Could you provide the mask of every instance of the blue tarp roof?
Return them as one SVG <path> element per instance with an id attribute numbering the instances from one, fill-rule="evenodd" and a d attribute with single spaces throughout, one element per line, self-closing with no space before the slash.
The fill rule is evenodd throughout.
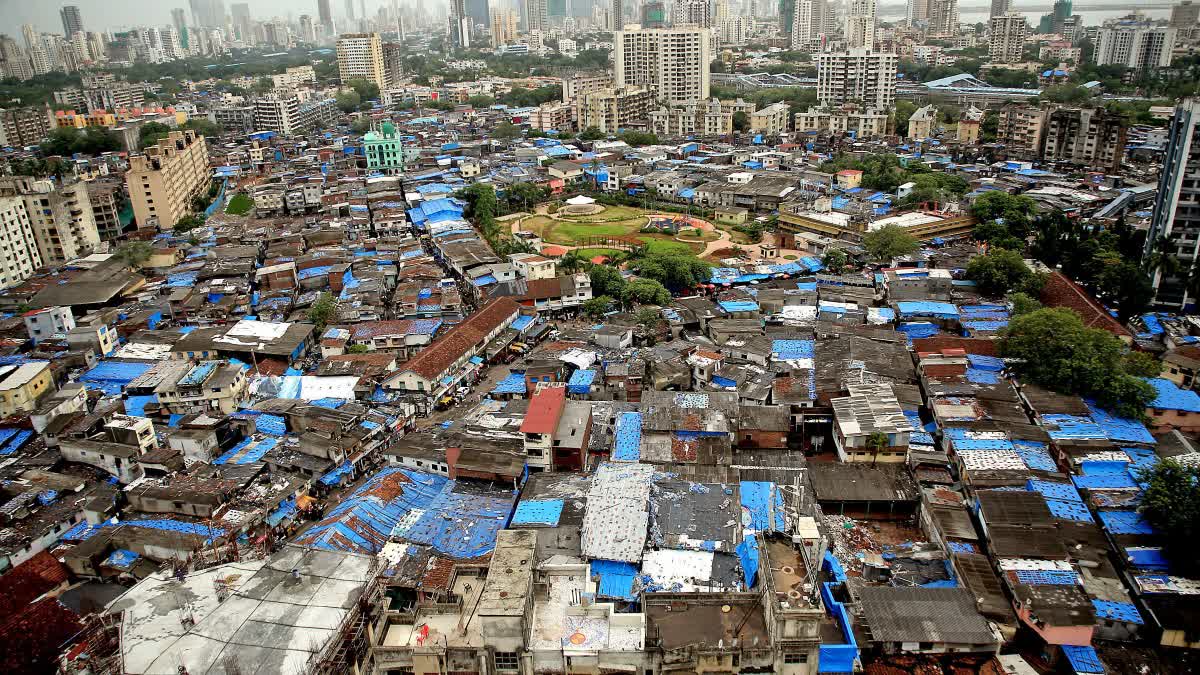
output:
<path id="1" fill-rule="evenodd" d="M 110 360 L 101 362 L 78 379 L 87 385 L 89 389 L 98 389 L 107 394 L 113 395 L 120 394 L 124 387 L 150 369 L 153 364 L 148 363 L 116 361 Z"/>
<path id="2" fill-rule="evenodd" d="M 1164 378 L 1151 378 L 1146 381 L 1155 388 L 1157 395 L 1150 407 L 1157 409 L 1177 411 L 1192 413 L 1200 412 L 1200 395 L 1194 391 L 1182 389 L 1172 382 Z"/>
<path id="3" fill-rule="evenodd" d="M 636 462 L 640 460 L 640 447 L 642 431 L 642 414 L 637 412 L 624 412 L 617 419 L 615 427 L 615 440 L 612 455 L 613 460 Z"/>
<path id="4" fill-rule="evenodd" d="M 740 501 L 744 513 L 743 520 L 746 528 L 758 532 L 781 532 L 786 529 L 783 496 L 774 483 L 761 481 L 741 481 L 740 486 Z"/>
<path id="5" fill-rule="evenodd" d="M 619 561 L 599 560 L 593 560 L 590 565 L 591 574 L 600 576 L 596 594 L 601 597 L 621 599 L 632 602 L 637 600 L 637 594 L 634 588 L 634 583 L 638 574 L 638 569 L 631 563 Z"/>
<path id="6" fill-rule="evenodd" d="M 496 394 L 525 394 L 527 391 L 527 383 L 524 375 L 520 373 L 510 373 L 494 387 L 491 393 Z"/>
<path id="7" fill-rule="evenodd" d="M 523 500 L 519 502 L 511 520 L 511 526 L 528 525 L 543 525 L 553 527 L 558 525 L 564 506 L 564 501 L 560 499 L 554 500 Z"/>
<path id="8" fill-rule="evenodd" d="M 1102 675 L 1107 672 L 1093 646 L 1081 646 L 1063 645 L 1061 648 L 1074 672 L 1078 675 Z"/>
<path id="9" fill-rule="evenodd" d="M 577 370 L 572 373 L 568 383 L 568 392 L 575 394 L 588 394 L 597 374 L 596 370 Z"/>

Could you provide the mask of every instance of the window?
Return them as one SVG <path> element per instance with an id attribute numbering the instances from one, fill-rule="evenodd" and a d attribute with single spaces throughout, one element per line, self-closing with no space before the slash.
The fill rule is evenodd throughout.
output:
<path id="1" fill-rule="evenodd" d="M 494 652 L 494 662 L 496 670 L 502 670 L 515 671 L 519 669 L 519 658 L 517 652 L 498 652 Z"/>

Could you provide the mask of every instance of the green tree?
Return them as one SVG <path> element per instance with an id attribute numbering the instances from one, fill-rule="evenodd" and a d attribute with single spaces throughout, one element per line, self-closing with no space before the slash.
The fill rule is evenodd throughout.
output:
<path id="1" fill-rule="evenodd" d="M 1163 365 L 1154 355 L 1147 352 L 1139 351 L 1130 351 L 1123 357 L 1123 367 L 1126 372 L 1137 377 L 1148 378 L 1157 378 L 1161 376 L 1163 371 Z"/>
<path id="2" fill-rule="evenodd" d="M 139 148 L 144 149 L 155 144 L 161 139 L 167 137 L 172 128 L 165 124 L 157 122 L 148 122 L 139 127 Z"/>
<path id="3" fill-rule="evenodd" d="M 311 306 L 308 313 L 308 318 L 316 327 L 316 333 L 318 336 L 323 334 L 327 325 L 336 315 L 336 299 L 329 293 L 322 293 L 316 301 Z"/>
<path id="4" fill-rule="evenodd" d="M 589 271 L 592 293 L 596 296 L 608 296 L 612 298 L 621 297 L 624 288 L 627 283 L 617 267 L 609 265 L 593 265 Z"/>
<path id="5" fill-rule="evenodd" d="M 1018 316 L 1042 309 L 1041 302 L 1029 294 L 1022 292 L 1015 292 L 1009 298 L 1012 305 L 1012 316 Z"/>
<path id="6" fill-rule="evenodd" d="M 646 304 L 663 306 L 671 302 L 671 293 L 660 283 L 652 279 L 636 279 L 627 283 L 622 292 L 622 301 L 629 306 L 637 304 Z"/>
<path id="7" fill-rule="evenodd" d="M 138 240 L 131 240 L 121 244 L 115 252 L 115 256 L 120 260 L 133 268 L 139 268 L 153 255 L 153 248 L 149 242 Z"/>
<path id="8" fill-rule="evenodd" d="M 848 261 L 848 257 L 845 251 L 839 248 L 828 248 L 825 252 L 822 258 L 822 264 L 831 274 L 840 274 L 844 271 Z"/>
<path id="9" fill-rule="evenodd" d="M 631 146 L 636 147 L 648 145 L 654 145 L 658 144 L 659 140 L 656 134 L 647 132 L 626 131 L 618 135 L 618 138 Z"/>
<path id="10" fill-rule="evenodd" d="M 680 291 L 708 281 L 711 276 L 711 265 L 690 254 L 668 253 L 651 253 L 643 256 L 635 263 L 640 277 L 655 281 L 671 290 Z"/>
<path id="11" fill-rule="evenodd" d="M 362 102 L 362 98 L 357 91 L 350 91 L 346 92 L 341 92 L 336 95 L 336 106 L 343 112 L 352 112 L 358 110 Z"/>
<path id="12" fill-rule="evenodd" d="M 379 87 L 375 83 L 365 79 L 357 78 L 348 81 L 346 84 L 355 90 L 361 100 L 366 101 L 378 99 L 380 94 Z"/>
<path id="13" fill-rule="evenodd" d="M 1021 285 L 1031 276 L 1032 272 L 1019 253 L 1004 249 L 994 249 L 987 254 L 978 256 L 969 261 L 966 271 L 967 278 L 975 281 L 980 291 L 989 296 L 1001 296 Z"/>
<path id="14" fill-rule="evenodd" d="M 648 334 L 652 334 L 657 333 L 664 323 L 660 309 L 653 307 L 643 307 L 635 314 L 635 319 L 638 325 L 644 328 Z"/>
<path id="15" fill-rule="evenodd" d="M 468 206 L 465 215 L 474 222 L 486 239 L 492 242 L 498 238 L 499 229 L 495 219 L 497 211 L 497 201 L 494 189 L 490 183 L 477 183 L 457 193 L 466 200 Z"/>
<path id="16" fill-rule="evenodd" d="M 584 267 L 588 262 L 578 250 L 572 250 L 567 252 L 558 259 L 557 266 L 560 271 L 567 274 L 574 274 Z"/>
<path id="17" fill-rule="evenodd" d="M 584 315 L 594 320 L 599 320 L 603 318 L 613 303 L 613 298 L 607 295 L 601 295 L 592 298 L 586 301 L 582 304 L 581 309 Z"/>
<path id="18" fill-rule="evenodd" d="M 367 133 L 371 127 L 371 120 L 365 116 L 361 116 L 356 118 L 351 125 L 351 129 L 354 133 L 361 134 Z"/>
<path id="19" fill-rule="evenodd" d="M 897 258 L 913 253 L 919 248 L 919 241 L 899 225 L 889 225 L 867 233 L 863 238 L 863 247 L 873 260 L 886 264 Z"/>
<path id="20" fill-rule="evenodd" d="M 1132 262 L 1123 261 L 1115 264 L 1106 265 L 1096 280 L 1096 286 L 1101 296 L 1117 306 L 1117 319 L 1123 323 L 1135 316 L 1142 313 L 1150 306 L 1154 291 L 1150 277 L 1141 266 Z"/>
<path id="21" fill-rule="evenodd" d="M 192 117 L 181 128 L 185 130 L 193 130 L 203 136 L 217 138 L 223 131 L 222 127 L 206 118 L 200 117 Z"/>
<path id="22" fill-rule="evenodd" d="M 999 190 L 987 191 L 975 199 L 971 205 L 971 213 L 983 223 L 1001 221 L 1013 237 L 1023 239 L 1029 235 L 1036 212 L 1036 202 L 1030 197 L 1023 195 L 1014 195 Z"/>
<path id="23" fill-rule="evenodd" d="M 204 225 L 206 219 L 203 214 L 189 214 L 180 218 L 174 225 L 174 230 L 178 233 L 183 233 Z"/>
<path id="24" fill-rule="evenodd" d="M 605 134 L 600 131 L 598 127 L 593 126 L 585 128 L 578 136 L 578 139 L 582 141 L 590 141 L 605 139 Z"/>
<path id="25" fill-rule="evenodd" d="M 1141 497 L 1140 511 L 1145 519 L 1160 532 L 1165 554 L 1172 563 L 1172 573 L 1192 576 L 1200 571 L 1195 552 L 1195 543 L 1200 534 L 1200 467 L 1183 465 L 1172 459 L 1163 459 L 1153 466 L 1140 470 L 1139 481 L 1148 484 Z"/>
<path id="26" fill-rule="evenodd" d="M 1002 334 L 999 346 L 1002 357 L 1014 359 L 1013 368 L 1018 375 L 1036 384 L 1061 393 L 1092 397 L 1102 406 L 1126 417 L 1142 418 L 1147 405 L 1156 397 L 1155 390 L 1144 380 L 1125 371 L 1125 345 L 1117 338 L 1104 330 L 1086 327 L 1077 313 L 1065 308 L 1045 308 L 1014 317 Z"/>
<path id="27" fill-rule="evenodd" d="M 907 100 L 901 99 L 896 101 L 894 109 L 895 133 L 900 136 L 907 137 L 908 133 L 908 123 L 911 115 L 915 113 L 918 108 L 915 104 Z"/>
<path id="28" fill-rule="evenodd" d="M 369 352 L 370 350 L 369 346 L 364 344 L 355 344 L 347 347 L 345 351 L 349 354 L 364 354 Z"/>
<path id="29" fill-rule="evenodd" d="M 734 112 L 732 123 L 734 131 L 741 132 L 747 131 L 750 127 L 750 117 L 746 112 L 742 111 Z"/>
<path id="30" fill-rule="evenodd" d="M 507 143 L 521 136 L 521 130 L 510 122 L 505 121 L 496 125 L 491 132 L 491 137 Z"/>

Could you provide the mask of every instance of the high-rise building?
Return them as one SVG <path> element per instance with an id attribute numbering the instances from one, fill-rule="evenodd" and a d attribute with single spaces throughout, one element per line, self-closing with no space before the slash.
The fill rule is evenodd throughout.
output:
<path id="1" fill-rule="evenodd" d="M 497 8 L 491 15 L 491 36 L 493 46 L 516 43 L 518 15 L 514 10 L 506 8 Z"/>
<path id="2" fill-rule="evenodd" d="M 1098 65 L 1123 65 L 1130 69 L 1141 72 L 1146 72 L 1171 65 L 1176 29 L 1145 21 L 1111 20 L 1106 22 L 1098 32 L 1092 60 Z"/>
<path id="3" fill-rule="evenodd" d="M 35 241 L 31 223 L 23 199 L 15 196 L 0 197 L 0 241 L 4 242 L 4 255 L 0 256 L 0 288 L 8 288 L 16 285 L 29 278 L 42 263 Z"/>
<path id="4" fill-rule="evenodd" d="M 870 108 L 889 109 L 895 100 L 898 59 L 897 54 L 872 52 L 866 49 L 854 49 L 846 52 L 825 52 L 817 55 L 818 82 L 818 99 L 821 105 L 832 106 L 859 103 Z"/>
<path id="5" fill-rule="evenodd" d="M 450 42 L 453 47 L 461 49 L 466 49 L 470 47 L 473 21 L 467 14 L 465 0 L 450 0 L 449 22 L 450 26 Z"/>
<path id="6" fill-rule="evenodd" d="M 613 133 L 635 121 L 646 121 L 649 113 L 653 109 L 656 96 L 645 88 L 632 86 L 606 89 L 585 93 L 575 99 L 576 121 L 580 129 L 596 128 L 604 133 Z"/>
<path id="7" fill-rule="evenodd" d="M 334 26 L 330 4 L 330 0 L 318 0 L 318 12 L 320 23 L 325 29 L 326 35 L 333 35 L 334 31 Z"/>
<path id="8" fill-rule="evenodd" d="M 826 29 L 828 21 L 832 17 L 827 0 L 794 0 L 791 5 L 793 13 L 790 25 L 791 44 L 794 49 L 820 51 L 820 38 L 828 33 Z"/>
<path id="9" fill-rule="evenodd" d="M 550 17 L 565 17 L 567 14 L 567 0 L 547 0 L 547 15 Z"/>
<path id="10" fill-rule="evenodd" d="M 154 145 L 129 158 L 130 167 L 125 176 L 127 188 L 133 207 L 135 220 L 139 229 L 152 227 L 154 223 L 165 231 L 173 228 L 177 221 L 190 212 L 192 198 L 206 190 L 210 180 L 207 150 L 205 140 L 193 130 L 174 131 Z"/>
<path id="11" fill-rule="evenodd" d="M 549 29 L 547 0 L 524 0 L 525 14 L 525 24 L 524 28 L 525 32 L 538 31 L 544 32 Z"/>
<path id="12" fill-rule="evenodd" d="M 490 14 L 488 0 L 466 0 L 466 13 L 474 26 L 482 26 L 486 27 L 490 25 Z"/>
<path id="13" fill-rule="evenodd" d="M 78 6 L 72 5 L 68 5 L 60 8 L 60 15 L 64 31 L 64 35 L 69 38 L 78 32 L 84 32 L 80 10 Z"/>
<path id="14" fill-rule="evenodd" d="M 710 96 L 710 32 L 708 28 L 678 27 L 666 29 L 621 30 L 614 33 L 614 81 L 617 88 L 632 86 L 647 88 L 659 101 L 674 104 L 706 99 Z"/>
<path id="15" fill-rule="evenodd" d="M 94 252 L 101 243 L 85 181 L 68 180 L 61 183 L 24 176 L 12 176 L 0 180 L 0 196 L 21 198 L 24 202 L 36 245 L 42 264 L 59 265 Z"/>
<path id="16" fill-rule="evenodd" d="M 710 5 L 708 0 L 675 0 L 672 11 L 672 26 L 684 26 L 691 25 L 708 28 L 712 26 L 712 18 L 710 12 Z"/>
<path id="17" fill-rule="evenodd" d="M 230 6 L 230 11 L 232 23 L 237 37 L 244 45 L 250 45 L 254 43 L 254 34 L 250 12 L 250 5 L 247 3 L 235 3 Z"/>
<path id="18" fill-rule="evenodd" d="M 1197 23 L 1200 23 L 1200 5 L 1196 4 L 1191 0 L 1184 0 L 1179 4 L 1173 6 L 1170 17 L 1169 25 L 1174 28 L 1188 29 L 1196 27 Z"/>
<path id="19" fill-rule="evenodd" d="M 625 19 L 624 14 L 624 5 L 623 0 L 611 0 L 611 9 L 610 7 L 611 16 L 610 20 L 613 31 L 623 28 Z M 665 7 L 663 11 L 665 18 Z M 646 10 L 643 5 L 643 12 Z M 648 5 L 654 3 L 645 3 Z"/>
<path id="20" fill-rule="evenodd" d="M 662 28 L 667 26 L 667 12 L 665 4 L 661 2 L 645 2 L 641 8 L 641 24 L 643 28 Z M 623 21 L 614 23 L 617 29 L 623 27 Z"/>
<path id="21" fill-rule="evenodd" d="M 908 0 L 906 15 L 907 23 L 911 26 L 918 22 L 928 21 L 929 16 L 930 0 Z"/>
<path id="22" fill-rule="evenodd" d="M 181 45 L 186 51 L 189 46 L 189 39 L 186 14 L 185 10 L 181 8 L 175 8 L 171 10 L 172 24 L 179 36 Z"/>
<path id="23" fill-rule="evenodd" d="M 1127 124 L 1122 114 L 1110 112 L 1104 108 L 1074 108 L 1064 106 L 1048 111 L 1038 158 L 1046 162 L 1065 162 L 1089 169 L 1109 173 L 1119 173 L 1127 138 Z"/>
<path id="24" fill-rule="evenodd" d="M 928 32 L 932 34 L 943 35 L 955 35 L 958 30 L 959 19 L 958 0 L 929 0 Z"/>
<path id="25" fill-rule="evenodd" d="M 29 57 L 17 42 L 9 36 L 0 34 L 0 71 L 6 77 L 12 77 L 22 81 L 27 80 L 34 76 Z"/>
<path id="26" fill-rule="evenodd" d="M 848 49 L 862 49 L 873 50 L 875 45 L 876 16 L 877 10 L 876 0 L 849 0 L 845 25 L 845 35 Z"/>
<path id="27" fill-rule="evenodd" d="M 225 6 L 223 0 L 189 0 L 194 25 L 205 28 L 216 29 L 225 28 Z"/>
<path id="28" fill-rule="evenodd" d="M 1154 275 L 1155 303 L 1160 306 L 1179 309 L 1196 304 L 1196 298 L 1189 294 L 1186 280 L 1191 276 L 1200 256 L 1200 248 L 1195 244 L 1200 232 L 1200 184 L 1194 178 L 1200 171 L 1200 99 L 1185 98 L 1177 106 L 1168 128 L 1168 141 L 1158 185 L 1149 231 L 1146 237 L 1145 256 L 1153 253 L 1160 240 L 1166 238 L 1174 245 L 1170 248 L 1179 262 L 1178 271 L 1167 276 L 1160 265 Z"/>
<path id="29" fill-rule="evenodd" d="M 989 17 L 1004 16 L 1012 11 L 1012 0 L 991 0 Z"/>
<path id="30" fill-rule="evenodd" d="M 349 33 L 339 36 L 336 46 L 340 81 L 344 84 L 353 79 L 364 79 L 374 83 L 382 89 L 389 85 L 385 71 L 381 38 L 378 33 Z"/>
<path id="31" fill-rule="evenodd" d="M 37 144 L 46 138 L 52 127 L 51 119 L 46 108 L 41 107 L 18 108 L 0 109 L 0 146 L 19 148 Z"/>
<path id="32" fill-rule="evenodd" d="M 40 35 L 33 24 L 22 24 L 22 34 L 25 41 L 25 50 L 32 50 L 36 45 L 40 44 Z"/>
<path id="33" fill-rule="evenodd" d="M 796 10 L 796 0 L 779 0 L 777 8 L 780 32 L 784 35 L 791 35 L 795 25 L 794 17 Z"/>
<path id="34" fill-rule="evenodd" d="M 993 16 L 989 22 L 989 58 L 991 63 L 1018 63 L 1023 60 L 1024 46 L 1025 39 L 1028 33 L 1028 26 L 1024 16 L 1019 13 L 1013 12 L 998 16 Z"/>
<path id="35" fill-rule="evenodd" d="M 301 40 L 309 44 L 313 44 L 317 43 L 316 23 L 314 21 L 312 15 L 304 14 L 299 17 L 299 23 Z"/>

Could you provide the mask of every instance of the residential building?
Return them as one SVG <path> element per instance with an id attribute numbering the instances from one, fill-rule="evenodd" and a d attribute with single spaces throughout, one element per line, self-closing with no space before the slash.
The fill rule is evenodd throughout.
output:
<path id="1" fill-rule="evenodd" d="M 144 149 L 142 153 L 129 158 L 130 167 L 126 174 L 126 187 L 133 206 L 134 218 L 138 228 L 158 227 L 171 230 L 180 218 L 190 213 L 192 197 L 206 192 L 211 180 L 208 165 L 208 152 L 204 138 L 192 130 L 174 131 L 154 145 Z"/>
<path id="2" fill-rule="evenodd" d="M 339 79 L 343 84 L 355 79 L 363 79 L 376 84 L 381 90 L 391 84 L 386 78 L 382 42 L 379 33 L 347 33 L 340 36 L 336 43 L 336 50 L 338 63 Z"/>
<path id="3" fill-rule="evenodd" d="M 590 92 L 577 97 L 575 104 L 575 117 L 577 126 L 581 129 L 596 128 L 603 133 L 614 133 L 633 121 L 646 121 L 656 96 L 646 88 L 629 86 Z"/>
<path id="4" fill-rule="evenodd" d="M 111 175 L 87 181 L 87 189 L 93 212 L 93 216 L 101 241 L 111 241 L 120 237 L 123 227 L 121 221 L 121 211 L 125 204 L 126 199 L 123 182 Z"/>
<path id="5" fill-rule="evenodd" d="M 298 97 L 274 94 L 256 98 L 254 104 L 254 126 L 256 131 L 274 131 L 281 134 L 288 135 L 295 133 L 299 117 L 300 102 Z"/>
<path id="6" fill-rule="evenodd" d="M 31 276 L 42 263 L 24 201 L 19 196 L 0 197 L 0 289 L 15 286 Z"/>
<path id="7" fill-rule="evenodd" d="M 608 72 L 596 73 L 577 72 L 562 78 L 563 102 L 569 104 L 574 102 L 581 95 L 589 92 L 610 89 L 614 86 L 613 74 Z"/>
<path id="8" fill-rule="evenodd" d="M 0 416 L 7 417 L 22 411 L 29 412 L 35 410 L 38 399 L 44 395 L 55 391 L 54 381 L 50 371 L 50 362 L 37 360 L 14 366 L 5 366 L 0 369 Z"/>
<path id="9" fill-rule="evenodd" d="M 889 114 L 882 110 L 875 108 L 860 110 L 851 106 L 837 108 L 823 107 L 814 107 L 805 112 L 799 112 L 794 115 L 794 132 L 801 133 L 812 131 L 827 132 L 834 134 L 853 132 L 857 138 L 869 138 L 886 134 Z"/>
<path id="10" fill-rule="evenodd" d="M 671 104 L 684 103 L 708 99 L 710 94 L 710 32 L 707 28 L 691 27 L 678 28 L 623 30 L 614 33 L 614 81 L 616 87 L 632 86 L 645 88 L 658 100 Z"/>
<path id="11" fill-rule="evenodd" d="M 1200 23 L 1200 4 L 1196 4 L 1191 0 L 1184 0 L 1172 7 L 1169 23 L 1170 27 L 1178 29 L 1191 29 L 1196 27 L 1197 23 Z"/>
<path id="12" fill-rule="evenodd" d="M 708 0 L 676 0 L 672 7 L 672 26 L 693 25 L 708 28 L 712 27 L 712 17 Z"/>
<path id="13" fill-rule="evenodd" d="M 790 21 L 783 21 L 786 33 L 790 34 L 791 45 L 793 49 L 811 49 L 820 50 L 822 38 L 829 33 L 827 24 L 831 20 L 837 20 L 828 3 L 828 0 L 787 0 L 791 3 L 790 12 Z M 786 7 L 780 12 L 789 11 Z M 860 21 L 859 28 L 863 27 Z M 787 15 L 781 14 L 781 18 Z"/>
<path id="14" fill-rule="evenodd" d="M 907 0 L 906 17 L 907 24 L 911 27 L 920 22 L 924 22 L 928 21 L 930 0 Z"/>
<path id="15" fill-rule="evenodd" d="M 79 7 L 74 5 L 65 5 L 60 10 L 60 15 L 64 31 L 64 35 L 69 38 L 74 35 L 84 30 L 81 14 Z"/>
<path id="16" fill-rule="evenodd" d="M 845 52 L 825 52 L 817 55 L 818 85 L 818 99 L 821 105 L 835 105 L 856 104 L 890 110 L 895 101 L 898 58 L 896 54 L 874 52 L 864 49 L 856 49 Z"/>
<path id="17" fill-rule="evenodd" d="M 525 14 L 525 20 L 524 31 L 528 33 L 534 31 L 546 32 L 549 28 L 548 8 L 548 4 L 547 0 L 524 0 Z"/>
<path id="18" fill-rule="evenodd" d="M 1147 234 L 1145 255 L 1150 255 L 1161 239 L 1165 238 L 1173 243 L 1172 250 L 1179 263 L 1179 269 L 1175 274 L 1166 275 L 1159 266 L 1153 277 L 1156 304 L 1162 307 L 1180 309 L 1196 304 L 1196 299 L 1189 294 L 1187 281 L 1200 257 L 1200 185 L 1194 177 L 1200 172 L 1200 99 L 1185 98 L 1177 105 L 1168 130 L 1169 135 L 1149 230 Z"/>
<path id="19" fill-rule="evenodd" d="M 0 109 L 0 147 L 15 147 L 19 148 L 38 144 L 47 137 L 52 127 L 51 119 L 46 108 L 31 107 L 29 108 L 18 108 Z"/>
<path id="20" fill-rule="evenodd" d="M 295 88 L 301 85 L 308 84 L 316 82 L 316 74 L 311 64 L 285 68 L 285 73 L 271 75 L 274 88 Z"/>
<path id="21" fill-rule="evenodd" d="M 1048 110 L 1028 105 L 1016 104 L 1009 104 L 1000 109 L 998 118 L 997 139 L 1013 149 L 1036 153 L 1040 147 Z"/>
<path id="22" fill-rule="evenodd" d="M 901 462 L 905 460 L 913 427 L 907 420 L 890 384 L 864 384 L 860 385 L 847 385 L 848 396 L 830 399 L 834 414 L 834 441 L 840 461 L 847 462 Z"/>
<path id="23" fill-rule="evenodd" d="M 936 125 L 938 110 L 931 104 L 920 108 L 911 115 L 908 123 L 907 136 L 909 139 L 916 140 L 927 139 L 932 137 Z"/>
<path id="24" fill-rule="evenodd" d="M 979 134 L 984 112 L 980 110 L 972 105 L 962 112 L 958 121 L 958 127 L 956 133 L 956 140 L 961 143 L 969 145 L 973 145 L 979 141 Z"/>
<path id="25" fill-rule="evenodd" d="M 363 136 L 364 153 L 368 162 L 368 169 L 372 172 L 380 172 L 388 174 L 404 172 L 406 158 L 401 135 L 392 122 L 386 121 L 379 128 L 374 128 Z"/>
<path id="26" fill-rule="evenodd" d="M 936 35 L 953 36 L 957 34 L 959 22 L 958 0 L 928 0 L 928 28 L 929 34 Z"/>
<path id="27" fill-rule="evenodd" d="M 1110 112 L 1104 108 L 1071 108 L 1061 107 L 1051 111 L 1045 123 L 1041 146 L 1041 158 L 1047 162 L 1065 162 L 1112 174 L 1119 174 L 1126 144 L 1127 124 L 1122 115 Z"/>
<path id="28" fill-rule="evenodd" d="M 75 327 L 75 320 L 70 307 L 52 306 L 27 312 L 22 316 L 28 335 L 35 345 L 44 340 L 56 335 L 63 335 Z"/>
<path id="29" fill-rule="evenodd" d="M 991 0 L 989 18 L 1006 15 L 1012 11 L 1012 0 Z"/>
<path id="30" fill-rule="evenodd" d="M 236 134 L 249 134 L 255 130 L 255 105 L 220 105 L 209 110 L 209 119 L 222 127 L 225 132 Z"/>
<path id="31" fill-rule="evenodd" d="M 697 102 L 669 108 L 661 108 L 649 113 L 650 126 L 653 132 L 664 137 L 697 135 L 704 136 L 714 136 L 727 135 L 733 132 L 733 113 L 725 109 L 720 102 L 715 98 L 707 102 Z"/>
<path id="32" fill-rule="evenodd" d="M 519 430 L 524 436 L 524 448 L 531 472 L 554 470 L 554 436 L 565 406 L 567 389 L 565 383 L 557 382 L 540 383 L 531 396 L 528 411 Z"/>
<path id="33" fill-rule="evenodd" d="M 1127 18 L 1120 20 L 1106 21 L 1097 34 L 1093 58 L 1095 65 L 1123 65 L 1127 68 L 1139 72 L 1148 72 L 1171 66 L 1173 50 L 1177 29 L 1142 20 L 1131 20 Z"/>
<path id="34" fill-rule="evenodd" d="M 1007 14 L 991 17 L 989 25 L 989 58 L 991 63 L 1018 63 L 1023 60 L 1024 44 L 1028 29 L 1028 25 L 1023 14 L 1013 12 Z"/>
<path id="35" fill-rule="evenodd" d="M 180 362 L 181 367 L 171 370 L 172 376 L 166 378 L 154 389 L 159 403 L 167 408 L 171 414 L 214 413 L 229 414 L 235 411 L 248 385 L 244 370 L 240 366 L 223 361 L 202 361 L 198 363 Z"/>
<path id="36" fill-rule="evenodd" d="M 465 0 L 451 0 L 449 16 L 449 34 L 451 46 L 460 49 L 467 49 L 471 46 L 472 20 L 467 14 Z"/>
<path id="37" fill-rule="evenodd" d="M 58 184 L 50 180 L 41 180 L 26 176 L 0 178 L 0 196 L 15 196 L 23 199 L 42 264 L 59 265 L 94 252 L 101 244 L 89 197 L 87 183 L 79 180 Z"/>
<path id="38" fill-rule="evenodd" d="M 775 135 L 785 132 L 789 129 L 790 106 L 786 101 L 780 101 L 750 113 L 750 132 Z"/>
<path id="39" fill-rule="evenodd" d="M 491 37 L 493 46 L 497 47 L 515 42 L 518 34 L 518 24 L 519 16 L 517 12 L 511 9 L 503 8 L 497 8 L 491 14 Z"/>
<path id="40" fill-rule="evenodd" d="M 876 41 L 877 7 L 876 0 L 848 0 L 845 28 L 845 33 L 847 48 L 853 50 L 857 49 L 874 50 Z M 796 0 L 799 6 L 800 1 Z"/>

